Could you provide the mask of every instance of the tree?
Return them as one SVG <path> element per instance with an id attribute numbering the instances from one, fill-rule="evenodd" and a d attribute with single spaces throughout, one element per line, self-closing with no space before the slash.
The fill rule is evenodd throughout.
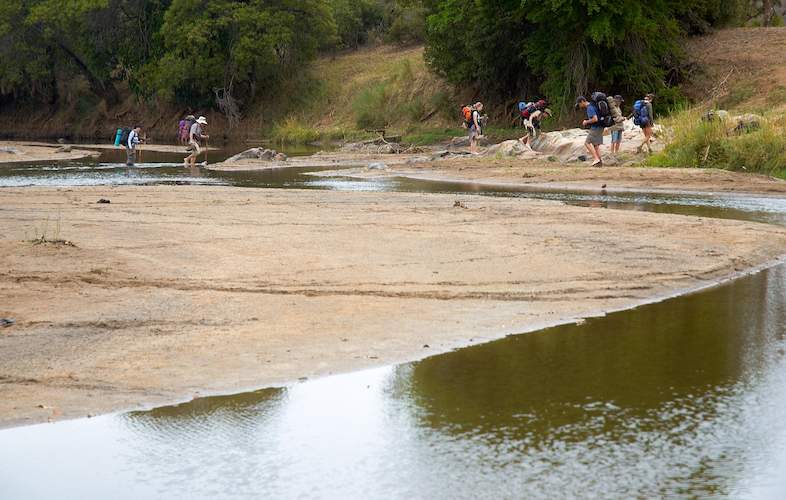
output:
<path id="1" fill-rule="evenodd" d="M 336 30 L 332 15 L 325 0 L 251 0 L 244 2 L 225 0 L 174 0 L 165 15 L 161 30 L 164 49 L 162 57 L 146 70 L 146 81 L 165 98 L 197 105 L 207 105 L 212 101 L 217 90 L 230 99 L 250 100 L 258 87 L 267 88 L 288 72 L 302 69 L 302 65 L 314 57 L 318 48 L 334 39 Z"/>
<path id="2" fill-rule="evenodd" d="M 718 23 L 725 14 L 719 0 L 424 0 L 428 10 L 426 58 L 432 68 L 456 84 L 472 84 L 486 94 L 502 98 L 509 95 L 528 96 L 538 93 L 545 94 L 564 108 L 578 94 L 597 88 L 631 95 L 652 90 L 664 90 L 668 82 L 666 76 L 678 68 L 682 58 L 681 37 L 691 30 L 699 31 L 698 20 L 708 26 Z M 688 11 L 697 16 L 695 22 L 681 23 L 679 17 Z"/>

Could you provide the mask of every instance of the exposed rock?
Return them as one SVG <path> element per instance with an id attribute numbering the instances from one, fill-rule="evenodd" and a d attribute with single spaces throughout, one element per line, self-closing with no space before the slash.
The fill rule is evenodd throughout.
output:
<path id="1" fill-rule="evenodd" d="M 531 151 L 528 147 L 523 144 L 518 140 L 508 140 L 490 147 L 488 149 L 485 154 L 491 156 L 503 156 L 507 157 L 518 156 Z"/>
<path id="2" fill-rule="evenodd" d="M 267 161 L 286 161 L 287 156 L 274 150 L 262 148 L 252 148 L 235 155 L 226 160 L 227 163 L 235 162 L 247 159 L 251 159 Z"/>
<path id="3" fill-rule="evenodd" d="M 449 147 L 453 148 L 454 147 L 469 147 L 469 138 L 465 135 L 466 136 L 454 137 L 451 141 Z M 486 146 L 489 144 L 489 140 L 484 136 L 477 141 L 480 146 Z"/>
<path id="4" fill-rule="evenodd" d="M 19 151 L 14 147 L 0 147 L 0 153 L 17 154 L 19 154 Z"/>
<path id="5" fill-rule="evenodd" d="M 365 141 L 354 143 L 347 143 L 340 148 L 342 152 L 362 153 L 381 154 L 393 154 L 402 152 L 404 149 L 400 144 L 393 142 L 387 142 L 381 139 L 376 139 L 374 140 Z"/>
<path id="6" fill-rule="evenodd" d="M 69 145 L 65 145 L 60 147 L 55 150 L 55 153 L 68 153 L 72 152 L 73 147 Z"/>
<path id="7" fill-rule="evenodd" d="M 383 170 L 387 169 L 387 166 L 383 163 L 379 162 L 369 163 L 368 168 L 370 170 Z"/>

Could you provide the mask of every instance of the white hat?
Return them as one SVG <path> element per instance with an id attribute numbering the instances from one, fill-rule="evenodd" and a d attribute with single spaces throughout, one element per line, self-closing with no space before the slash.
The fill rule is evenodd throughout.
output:
<path id="1" fill-rule="evenodd" d="M 207 125 L 207 120 L 204 116 L 201 116 L 197 119 L 197 123 L 204 125 Z"/>

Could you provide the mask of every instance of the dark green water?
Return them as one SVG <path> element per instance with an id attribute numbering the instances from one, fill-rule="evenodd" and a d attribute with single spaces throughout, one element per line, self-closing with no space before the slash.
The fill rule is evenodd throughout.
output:
<path id="1" fill-rule="evenodd" d="M 786 266 L 782 265 L 703 292 L 536 333 L 512 337 L 407 364 L 324 378 L 281 388 L 223 397 L 205 398 L 178 406 L 0 431 L 0 498 L 470 498 L 693 498 L 698 497 L 786 499 Z M 427 190 L 444 192 L 553 198 L 599 207 L 683 213 L 783 223 L 786 212 L 782 198 L 538 193 L 482 188 L 470 185 L 410 182 L 402 180 L 366 183 L 336 179 L 312 179 L 297 172 L 279 173 L 299 187 L 329 189 Z M 221 176 L 220 181 L 241 186 L 241 180 Z"/>

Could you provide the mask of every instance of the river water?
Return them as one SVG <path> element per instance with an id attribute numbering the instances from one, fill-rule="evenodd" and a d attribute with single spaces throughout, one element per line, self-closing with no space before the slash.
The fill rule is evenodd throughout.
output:
<path id="1" fill-rule="evenodd" d="M 702 497 L 786 499 L 786 266 L 782 265 L 702 292 L 586 321 L 472 347 L 402 365 L 333 376 L 280 388 L 230 396 L 206 398 L 175 406 L 0 431 L 0 498 L 615 498 Z M 0 186 L 129 183 L 194 183 L 323 189 L 426 191 L 545 198 L 604 209 L 630 209 L 751 220 L 786 225 L 786 203 L 783 199 L 737 196 L 544 192 L 398 179 L 366 181 L 315 178 L 298 171 L 235 174 L 185 171 L 182 167 L 151 164 L 130 173 L 103 157 L 95 164 L 0 167 Z"/>

